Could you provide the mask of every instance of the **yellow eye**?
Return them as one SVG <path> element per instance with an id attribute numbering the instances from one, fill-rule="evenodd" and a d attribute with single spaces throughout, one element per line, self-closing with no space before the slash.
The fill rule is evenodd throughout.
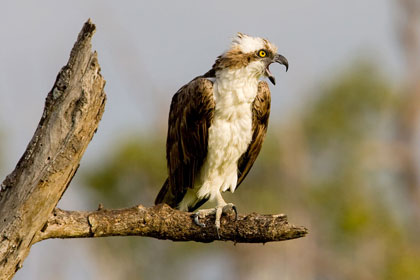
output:
<path id="1" fill-rule="evenodd" d="M 258 53 L 258 56 L 261 57 L 265 57 L 266 55 L 266 51 L 262 50 L 261 49 Z"/>

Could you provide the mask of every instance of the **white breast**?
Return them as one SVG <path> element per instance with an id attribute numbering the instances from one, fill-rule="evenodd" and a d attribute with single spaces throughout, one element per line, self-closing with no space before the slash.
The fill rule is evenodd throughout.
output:
<path id="1" fill-rule="evenodd" d="M 223 70 L 214 81 L 213 90 L 216 104 L 213 121 L 209 129 L 208 154 L 195 184 L 196 193 L 198 198 L 208 197 L 211 201 L 218 192 L 229 190 L 234 193 L 237 182 L 237 164 L 239 159 L 247 149 L 252 139 L 252 103 L 256 96 L 258 88 L 258 78 L 250 76 L 246 69 L 240 69 L 238 70 Z"/>

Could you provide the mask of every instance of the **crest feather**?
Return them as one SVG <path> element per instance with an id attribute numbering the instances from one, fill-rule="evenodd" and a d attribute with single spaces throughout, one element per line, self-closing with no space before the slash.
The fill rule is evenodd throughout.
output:
<path id="1" fill-rule="evenodd" d="M 237 32 L 236 36 L 232 39 L 231 48 L 231 50 L 236 49 L 238 49 L 244 53 L 249 53 L 254 52 L 261 49 L 266 49 L 271 51 L 274 53 L 278 52 L 277 51 L 277 47 L 269 42 L 269 41 L 263 38 L 257 37 L 253 37 L 240 32 Z"/>

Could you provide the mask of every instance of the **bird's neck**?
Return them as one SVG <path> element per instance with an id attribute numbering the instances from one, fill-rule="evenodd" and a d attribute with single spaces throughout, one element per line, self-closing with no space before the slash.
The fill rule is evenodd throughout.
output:
<path id="1" fill-rule="evenodd" d="M 215 76 L 214 87 L 215 91 L 214 91 L 216 102 L 222 99 L 230 103 L 235 104 L 246 103 L 252 103 L 256 96 L 257 92 L 260 75 L 258 75 L 250 71 L 246 68 L 241 68 L 239 69 L 225 69 L 217 71 Z"/>

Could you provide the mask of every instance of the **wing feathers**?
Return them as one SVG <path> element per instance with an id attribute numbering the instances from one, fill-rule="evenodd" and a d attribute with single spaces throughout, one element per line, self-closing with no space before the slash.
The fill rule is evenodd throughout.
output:
<path id="1" fill-rule="evenodd" d="M 258 85 L 258 90 L 256 98 L 253 103 L 253 135 L 252 140 L 247 150 L 241 157 L 238 162 L 238 178 L 237 187 L 240 185 L 250 170 L 256 159 L 261 149 L 263 141 L 264 141 L 267 129 L 270 110 L 271 96 L 268 84 L 264 81 L 260 81 Z"/>
<path id="2" fill-rule="evenodd" d="M 192 188 L 196 177 L 202 165 L 207 154 L 208 136 L 208 129 L 213 118 L 215 104 L 213 94 L 213 83 L 209 80 L 202 77 L 198 77 L 180 89 L 174 96 L 171 104 L 168 125 L 167 148 L 167 157 L 169 176 L 158 195 L 155 201 L 156 204 L 164 202 L 168 204 L 172 207 L 176 207 L 184 196 L 188 188 Z"/>

